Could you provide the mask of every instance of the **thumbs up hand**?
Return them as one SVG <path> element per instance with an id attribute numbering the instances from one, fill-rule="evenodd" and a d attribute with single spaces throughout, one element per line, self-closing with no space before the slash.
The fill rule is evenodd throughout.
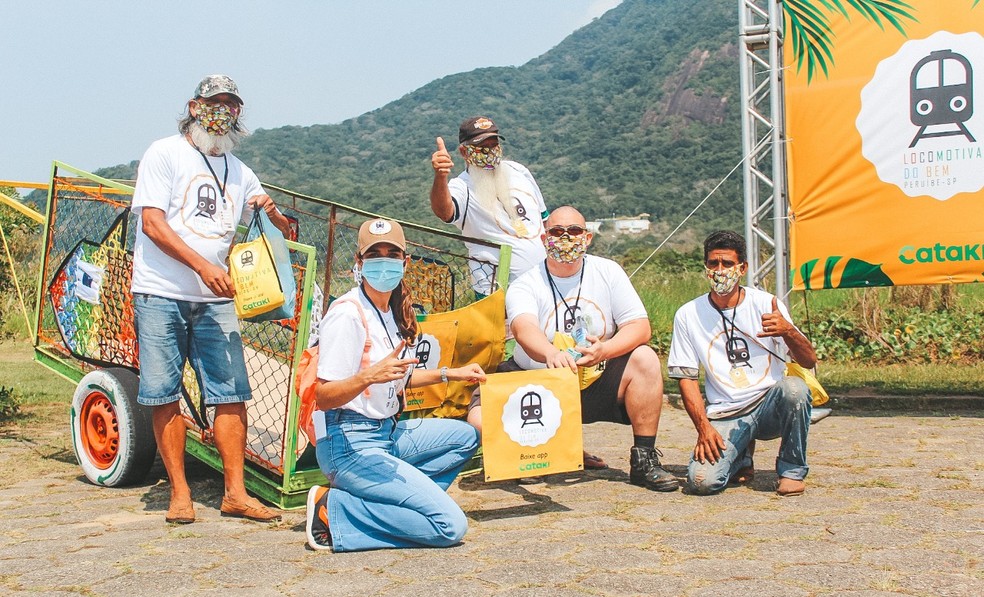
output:
<path id="1" fill-rule="evenodd" d="M 435 172 L 435 176 L 440 176 L 446 178 L 449 176 L 454 164 L 450 154 L 446 149 L 444 141 L 442 137 L 436 137 L 437 150 L 431 156 L 432 167 Z"/>
<path id="2" fill-rule="evenodd" d="M 777 297 L 773 297 L 772 302 L 772 311 L 762 315 L 762 332 L 757 334 L 757 337 L 773 337 L 775 336 L 784 337 L 795 329 L 789 321 L 787 321 L 779 310 Z"/>

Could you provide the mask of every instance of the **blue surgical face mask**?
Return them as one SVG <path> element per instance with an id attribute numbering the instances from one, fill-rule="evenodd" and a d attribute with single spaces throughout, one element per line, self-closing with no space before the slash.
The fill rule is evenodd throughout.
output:
<path id="1" fill-rule="evenodd" d="M 371 258 L 363 261 L 361 269 L 361 273 L 362 277 L 371 287 L 380 292 L 388 292 L 394 290 L 400 283 L 404 274 L 404 262 L 402 259 L 386 258 Z"/>

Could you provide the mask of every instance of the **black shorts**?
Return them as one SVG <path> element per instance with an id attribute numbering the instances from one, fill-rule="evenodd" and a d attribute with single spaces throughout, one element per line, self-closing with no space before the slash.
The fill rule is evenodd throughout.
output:
<path id="1" fill-rule="evenodd" d="M 631 424 L 624 403 L 618 403 L 618 390 L 627 364 L 632 352 L 606 361 L 603 373 L 598 379 L 587 388 L 580 392 L 582 423 L 590 423 L 604 421 L 622 424 Z M 524 370 L 511 358 L 499 365 L 496 373 L 520 371 Z M 480 405 L 480 394 L 477 389 L 473 394 L 469 409 Z"/>

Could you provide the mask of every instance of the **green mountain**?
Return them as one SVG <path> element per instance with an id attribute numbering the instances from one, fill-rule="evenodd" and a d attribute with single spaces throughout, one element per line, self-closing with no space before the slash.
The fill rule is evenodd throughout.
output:
<path id="1" fill-rule="evenodd" d="M 505 155 L 528 166 L 542 187 L 548 207 L 571 203 L 591 218 L 649 213 L 652 220 L 675 226 L 740 159 L 740 105 L 738 76 L 737 3 L 733 0 L 627 0 L 580 30 L 546 53 L 519 67 L 484 68 L 438 79 L 381 108 L 335 125 L 293 126 L 257 131 L 236 152 L 265 182 L 392 216 L 435 225 L 427 200 L 432 177 L 429 159 L 439 135 L 453 148 L 456 143 L 458 124 L 466 117 L 483 114 L 495 120 L 506 139 Z M 741 178 L 733 176 L 692 221 L 696 230 L 742 226 Z M 107 170 L 118 177 L 130 168 L 125 166 Z M 458 172 L 464 161 L 452 150 Z"/>

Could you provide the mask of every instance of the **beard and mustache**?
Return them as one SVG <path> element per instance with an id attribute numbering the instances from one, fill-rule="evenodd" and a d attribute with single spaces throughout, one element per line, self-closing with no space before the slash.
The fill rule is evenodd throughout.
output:
<path id="1" fill-rule="evenodd" d="M 497 167 L 490 170 L 479 168 L 469 168 L 469 176 L 471 180 L 475 198 L 482 207 L 490 213 L 496 213 L 496 205 L 501 205 L 511 220 L 516 220 L 518 216 L 516 205 L 512 198 L 509 175 L 503 168 Z"/>
<path id="2" fill-rule="evenodd" d="M 198 121 L 193 121 L 188 124 L 186 133 L 190 136 L 193 144 L 203 153 L 213 156 L 219 156 L 232 151 L 248 134 L 247 130 L 238 124 L 234 128 L 224 135 L 211 135 Z"/>

